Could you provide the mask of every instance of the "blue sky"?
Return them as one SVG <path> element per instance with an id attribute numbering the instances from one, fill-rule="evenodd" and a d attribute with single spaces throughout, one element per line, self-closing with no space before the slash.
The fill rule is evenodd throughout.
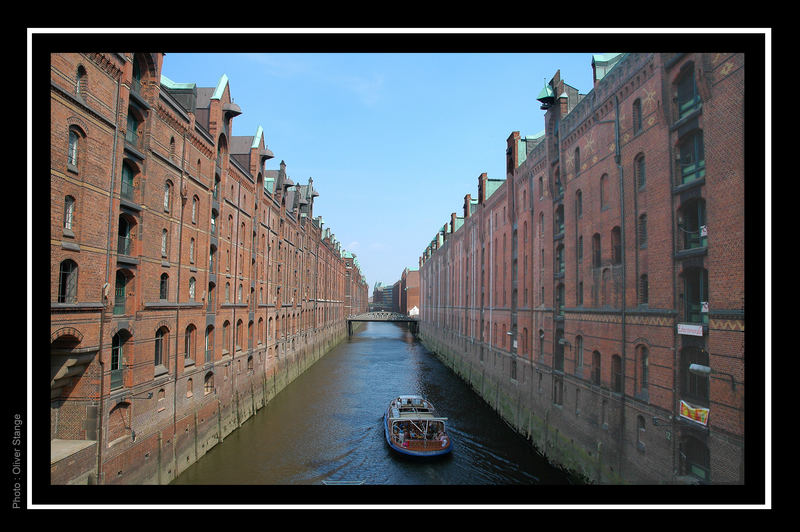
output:
<path id="1" fill-rule="evenodd" d="M 453 211 L 461 215 L 464 195 L 477 195 L 477 177 L 484 171 L 491 178 L 504 178 L 506 139 L 514 130 L 529 136 L 544 130 L 543 113 L 536 98 L 545 83 L 558 71 L 568 84 L 587 94 L 592 88 L 591 54 L 596 52 L 561 54 L 493 53 L 291 53 L 264 54 L 226 53 L 166 53 L 162 73 L 174 82 L 214 87 L 224 73 L 228 76 L 232 97 L 244 113 L 233 120 L 233 135 L 251 136 L 262 125 L 266 144 L 276 157 L 266 162 L 267 169 L 277 169 L 281 160 L 286 161 L 288 174 L 295 182 L 306 183 L 311 176 L 320 195 L 314 203 L 314 216 L 321 216 L 344 248 L 356 255 L 371 292 L 376 282 L 391 284 L 398 280 L 405 267 L 417 267 L 421 253 Z"/>

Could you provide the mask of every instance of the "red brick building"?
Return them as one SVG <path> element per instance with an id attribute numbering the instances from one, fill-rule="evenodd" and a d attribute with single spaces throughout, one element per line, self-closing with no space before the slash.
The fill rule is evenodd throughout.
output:
<path id="1" fill-rule="evenodd" d="M 163 54 L 67 53 L 51 54 L 51 483 L 168 483 L 234 429 L 347 334 L 345 315 L 366 310 L 367 288 L 363 276 L 313 210 L 314 183 L 294 184 L 282 162 L 278 171 L 265 170 L 265 162 L 272 158 L 261 129 L 244 136 L 233 135 L 235 117 L 245 111 L 232 101 L 230 82 L 224 74 L 214 88 L 174 82 L 161 76 Z"/>
<path id="2" fill-rule="evenodd" d="M 556 73 L 538 96 L 545 112 L 543 133 L 525 138 L 515 131 L 507 140 L 506 175 L 501 179 L 479 176 L 477 198 L 464 197 L 463 216 L 452 215 L 420 256 L 421 339 L 453 366 L 510 423 L 548 457 L 596 483 L 744 483 L 744 54 L 637 54 L 593 56 L 594 88 L 582 95 Z"/>

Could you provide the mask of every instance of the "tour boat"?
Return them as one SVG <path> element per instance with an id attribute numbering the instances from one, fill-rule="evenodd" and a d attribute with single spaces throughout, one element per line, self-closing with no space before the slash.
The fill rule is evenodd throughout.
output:
<path id="1" fill-rule="evenodd" d="M 418 395 L 400 395 L 390 402 L 384 415 L 384 425 L 386 441 L 393 450 L 404 455 L 420 457 L 444 455 L 450 452 L 452 448 L 452 442 L 445 429 L 447 418 L 437 417 L 435 409 L 431 402 Z"/>

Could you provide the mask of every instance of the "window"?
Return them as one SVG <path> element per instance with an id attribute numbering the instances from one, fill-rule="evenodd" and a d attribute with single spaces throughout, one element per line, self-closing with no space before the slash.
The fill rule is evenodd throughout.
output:
<path id="1" fill-rule="evenodd" d="M 193 396 L 193 381 L 192 377 L 187 379 L 186 390 L 186 397 L 188 398 Z"/>
<path id="2" fill-rule="evenodd" d="M 705 406 L 709 404 L 709 376 L 695 374 L 689 371 L 689 367 L 693 364 L 708 366 L 709 362 L 708 352 L 701 348 L 693 347 L 683 348 L 681 355 L 681 397 L 699 405 Z"/>
<path id="3" fill-rule="evenodd" d="M 580 171 L 580 151 L 579 147 L 576 147 L 574 153 L 574 162 L 575 174 L 577 175 Z"/>
<path id="4" fill-rule="evenodd" d="M 204 395 L 208 395 L 214 391 L 214 376 L 213 372 L 209 372 L 205 375 L 204 382 Z"/>
<path id="5" fill-rule="evenodd" d="M 690 183 L 705 177 L 705 166 L 704 155 L 703 134 L 701 130 L 697 130 L 682 139 L 678 147 L 678 155 L 679 173 L 682 184 Z"/>
<path id="6" fill-rule="evenodd" d="M 637 98 L 633 103 L 632 107 L 633 129 L 633 133 L 635 134 L 640 133 L 642 126 L 641 101 Z"/>
<path id="7" fill-rule="evenodd" d="M 639 346 L 637 349 L 637 356 L 639 364 L 640 379 L 639 380 L 639 388 L 641 392 L 648 388 L 649 376 L 649 352 L 646 346 Z"/>
<path id="8" fill-rule="evenodd" d="M 639 218 L 638 223 L 638 228 L 639 246 L 642 250 L 647 247 L 647 214 L 642 214 Z"/>
<path id="9" fill-rule="evenodd" d="M 166 182 L 164 187 L 163 204 L 164 211 L 169 212 L 170 208 L 171 186 L 171 182 Z"/>
<path id="10" fill-rule="evenodd" d="M 130 165 L 123 163 L 121 174 L 121 187 L 120 194 L 123 199 L 134 201 L 134 172 Z"/>
<path id="11" fill-rule="evenodd" d="M 710 481 L 710 451 L 706 444 L 693 436 L 687 436 L 684 441 L 680 443 L 681 471 L 683 474 L 690 475 L 707 482 Z"/>
<path id="12" fill-rule="evenodd" d="M 694 67 L 693 63 L 689 63 L 683 68 L 686 72 L 680 79 L 677 84 L 677 91 L 676 102 L 678 117 L 679 120 L 687 116 L 699 107 L 701 103 L 700 96 L 697 90 L 697 86 L 695 82 L 694 71 Z"/>
<path id="13" fill-rule="evenodd" d="M 191 222 L 194 224 L 198 223 L 197 222 L 197 213 L 199 200 L 197 196 L 194 196 L 192 201 Z"/>
<path id="14" fill-rule="evenodd" d="M 212 210 L 211 214 L 210 225 L 210 229 L 211 235 L 216 235 L 216 220 L 217 214 L 216 210 Z"/>
<path id="15" fill-rule="evenodd" d="M 213 282 L 209 282 L 208 287 L 208 292 L 207 307 L 210 311 L 214 309 L 214 306 L 215 284 Z"/>
<path id="16" fill-rule="evenodd" d="M 87 93 L 88 82 L 86 69 L 82 65 L 77 68 L 76 76 L 75 93 L 79 98 L 84 99 Z"/>
<path id="17" fill-rule="evenodd" d="M 185 346 L 184 359 L 193 361 L 195 360 L 196 338 L 196 330 L 195 325 L 191 324 L 186 328 L 185 335 Z"/>
<path id="18" fill-rule="evenodd" d="M 623 393 L 624 389 L 624 382 L 622 370 L 621 357 L 618 355 L 612 355 L 612 390 L 617 393 Z"/>
<path id="19" fill-rule="evenodd" d="M 111 389 L 118 388 L 123 385 L 123 377 L 122 373 L 123 365 L 123 353 L 124 347 L 129 336 L 126 331 L 121 331 L 112 336 L 112 344 L 110 368 L 111 384 L 110 382 Z"/>
<path id="20" fill-rule="evenodd" d="M 168 233 L 167 229 L 162 229 L 161 242 L 161 256 L 163 257 L 167 257 L 168 241 Z"/>
<path id="21" fill-rule="evenodd" d="M 167 273 L 163 273 L 160 278 L 160 289 L 159 298 L 162 300 L 168 300 L 168 280 L 169 278 Z"/>
<path id="22" fill-rule="evenodd" d="M 582 194 L 581 190 L 577 190 L 575 198 L 576 214 L 576 218 L 581 218 L 582 216 Z"/>
<path id="23" fill-rule="evenodd" d="M 647 274 L 641 274 L 639 282 L 639 304 L 646 305 L 648 304 L 649 291 L 648 278 Z"/>
<path id="24" fill-rule="evenodd" d="M 74 215 L 75 205 L 75 201 L 74 197 L 70 196 L 66 196 L 64 204 L 64 217 L 63 226 L 65 230 L 70 231 L 73 229 Z"/>
<path id="25" fill-rule="evenodd" d="M 645 186 L 646 181 L 645 162 L 645 158 L 643 154 L 639 154 L 634 161 L 634 175 L 635 181 L 640 189 Z"/>
<path id="26" fill-rule="evenodd" d="M 690 268 L 683 273 L 684 281 L 684 317 L 687 322 L 692 323 L 697 323 L 708 324 L 708 314 L 707 310 L 708 294 L 708 274 L 707 270 L 700 268 Z"/>
<path id="27" fill-rule="evenodd" d="M 230 323 L 226 320 L 223 324 L 223 351 L 230 351 Z"/>
<path id="28" fill-rule="evenodd" d="M 125 141 L 134 146 L 139 147 L 139 129 L 141 122 L 134 113 L 132 109 L 129 108 L 126 122 Z"/>
<path id="29" fill-rule="evenodd" d="M 162 365 L 167 366 L 168 362 L 167 360 L 169 348 L 168 343 L 168 329 L 165 327 L 161 327 L 156 332 L 154 346 L 154 365 L 157 366 Z"/>
<path id="30" fill-rule="evenodd" d="M 599 234 L 595 233 L 592 238 L 592 267 L 599 267 L 601 264 L 601 238 Z"/>
<path id="31" fill-rule="evenodd" d="M 612 250 L 612 264 L 621 264 L 622 262 L 621 232 L 620 227 L 616 226 L 612 230 L 611 236 Z"/>
<path id="32" fill-rule="evenodd" d="M 592 382 L 596 385 L 601 385 L 601 355 L 599 351 L 594 351 L 592 355 Z"/>
<path id="33" fill-rule="evenodd" d="M 68 146 L 68 155 L 67 160 L 68 166 L 74 169 L 77 169 L 78 163 L 78 156 L 79 140 L 80 136 L 78 132 L 74 129 L 69 129 Z"/>
<path id="34" fill-rule="evenodd" d="M 194 250 L 195 246 L 195 242 L 194 238 L 190 238 L 189 249 L 189 255 L 190 263 L 194 264 L 195 258 L 195 254 Z"/>
<path id="35" fill-rule="evenodd" d="M 78 267 L 76 263 L 69 259 L 60 262 L 58 300 L 59 303 L 75 303 L 77 300 L 77 283 Z"/>
<path id="36" fill-rule="evenodd" d="M 564 209 L 563 205 L 558 205 L 555 212 L 554 225 L 554 234 L 557 235 L 564 232 Z"/>
<path id="37" fill-rule="evenodd" d="M 583 355 L 583 340 L 582 336 L 576 336 L 576 346 L 575 350 L 576 362 L 576 368 L 580 369 L 584 366 Z"/>
<path id="38" fill-rule="evenodd" d="M 576 251 L 577 261 L 581 263 L 583 256 L 583 240 L 582 236 L 579 236 L 577 240 L 577 247 Z"/>
<path id="39" fill-rule="evenodd" d="M 115 300 L 113 312 L 115 314 L 124 314 L 126 309 L 126 289 L 127 279 L 125 275 L 122 271 L 117 271 L 115 282 Z"/>
<path id="40" fill-rule="evenodd" d="M 210 325 L 206 328 L 205 335 L 205 362 L 209 362 L 213 360 L 214 331 L 214 326 Z"/>
<path id="41" fill-rule="evenodd" d="M 678 226 L 683 236 L 682 241 L 683 245 L 683 249 L 691 249 L 707 247 L 706 210 L 705 200 L 697 198 L 689 201 L 680 209 L 678 219 Z"/>
<path id="42" fill-rule="evenodd" d="M 189 298 L 190 302 L 195 300 L 195 296 L 196 282 L 194 277 L 189 278 Z"/>

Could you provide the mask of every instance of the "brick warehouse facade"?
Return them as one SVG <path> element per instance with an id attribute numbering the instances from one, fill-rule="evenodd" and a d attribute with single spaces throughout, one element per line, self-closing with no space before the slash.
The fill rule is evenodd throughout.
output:
<path id="1" fill-rule="evenodd" d="M 235 429 L 339 341 L 347 337 L 346 315 L 367 311 L 368 288 L 357 263 L 313 213 L 314 183 L 294 184 L 282 162 L 279 170 L 264 170 L 265 162 L 271 158 L 261 127 L 251 136 L 233 136 L 234 118 L 243 112 L 232 100 L 229 81 L 224 74 L 215 88 L 180 84 L 161 76 L 164 54 L 68 53 L 51 55 L 51 484 L 167 484 Z"/>
<path id="2" fill-rule="evenodd" d="M 462 216 L 453 213 L 420 256 L 421 339 L 460 375 L 516 430 L 551 460 L 593 482 L 647 484 L 697 483 L 744 484 L 744 54 L 652 54 L 593 56 L 594 88 L 585 96 L 563 81 L 558 71 L 537 97 L 546 113 L 543 133 L 525 138 L 515 131 L 507 140 L 505 179 L 479 175 L 477 197 L 465 196 Z"/>

